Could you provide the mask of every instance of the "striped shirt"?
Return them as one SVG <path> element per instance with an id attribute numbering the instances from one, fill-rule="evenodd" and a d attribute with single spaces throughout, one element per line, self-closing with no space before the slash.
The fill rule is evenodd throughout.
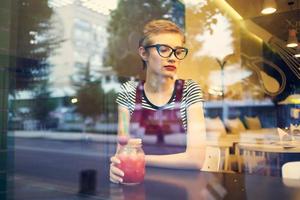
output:
<path id="1" fill-rule="evenodd" d="M 199 85 L 194 81 L 190 79 L 189 79 L 185 81 L 183 89 L 183 94 L 181 103 L 180 108 L 181 117 L 183 122 L 184 129 L 187 130 L 187 108 L 191 105 L 198 102 L 202 102 L 203 100 L 203 96 L 202 91 Z M 134 111 L 135 107 L 135 103 L 136 91 L 138 84 L 138 82 L 134 81 L 129 81 L 121 85 L 121 89 L 116 100 L 116 102 L 120 105 L 125 107 L 129 109 L 131 116 Z M 173 94 L 170 100 L 166 105 L 159 107 L 152 104 L 143 93 L 142 97 L 142 107 L 146 109 L 154 110 L 165 109 L 172 109 L 175 105 L 175 92 L 173 92 Z"/>

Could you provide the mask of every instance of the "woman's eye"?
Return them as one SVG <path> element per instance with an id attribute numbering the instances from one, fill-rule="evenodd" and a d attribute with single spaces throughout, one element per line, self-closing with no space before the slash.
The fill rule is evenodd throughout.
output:
<path id="1" fill-rule="evenodd" d="M 163 47 L 161 47 L 160 50 L 160 52 L 169 52 L 169 48 Z"/>
<path id="2" fill-rule="evenodd" d="M 183 49 L 177 49 L 176 51 L 176 55 L 179 55 L 185 53 L 185 50 Z"/>

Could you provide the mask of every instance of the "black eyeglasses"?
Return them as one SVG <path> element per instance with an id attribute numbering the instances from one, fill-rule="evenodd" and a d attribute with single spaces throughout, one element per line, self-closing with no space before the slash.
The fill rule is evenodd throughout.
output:
<path id="1" fill-rule="evenodd" d="M 172 53 L 174 52 L 175 57 L 180 60 L 184 59 L 188 53 L 188 49 L 183 47 L 178 47 L 174 49 L 171 47 L 167 45 L 163 44 L 154 44 L 156 45 L 151 45 L 143 47 L 146 49 L 155 47 L 159 55 L 164 58 L 168 58 L 171 57 Z"/>

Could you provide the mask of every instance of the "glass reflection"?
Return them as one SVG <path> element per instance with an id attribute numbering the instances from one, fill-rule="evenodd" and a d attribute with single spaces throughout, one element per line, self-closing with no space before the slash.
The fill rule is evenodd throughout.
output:
<path id="1" fill-rule="evenodd" d="M 30 193 L 23 189 L 29 185 L 32 190 L 51 195 L 49 188 L 54 185 L 57 190 L 63 188 L 72 194 L 78 193 L 78 172 L 85 169 L 99 169 L 99 177 L 108 171 L 108 158 L 114 154 L 117 129 L 117 107 L 115 100 L 121 84 L 129 80 L 143 79 L 145 75 L 139 59 L 135 56 L 140 29 L 148 20 L 160 18 L 172 19 L 183 29 L 188 37 L 187 46 L 189 53 L 178 72 L 178 78 L 191 78 L 201 85 L 205 101 L 206 145 L 219 148 L 222 154 L 221 165 L 223 170 L 235 173 L 282 177 L 281 168 L 286 162 L 299 161 L 299 121 L 300 111 L 299 59 L 293 57 L 298 49 L 286 47 L 289 26 L 293 25 L 297 29 L 299 4 L 288 6 L 286 1 L 278 1 L 278 11 L 272 15 L 262 16 L 256 8 L 262 6 L 257 3 L 241 1 L 187 1 L 140 1 L 131 0 L 123 1 L 49 0 L 34 1 L 28 0 L 4 1 L 1 17 L 0 71 L 1 96 L 1 128 L 4 134 L 0 137 L 1 155 L 1 169 L 6 168 L 6 158 L 10 166 L 14 161 L 14 179 L 16 183 L 16 197 L 21 199 Z M 182 152 L 186 144 L 185 136 L 177 132 L 160 138 L 150 136 L 144 139 L 146 150 L 157 152 L 159 148 L 167 152 Z M 97 189 L 105 195 L 107 191 L 99 189 L 109 182 L 101 181 Z M 1 174 L 1 192 L 7 183 Z M 197 189 L 186 188 L 188 194 Z M 15 154 L 7 156 L 6 151 L 11 151 Z"/>

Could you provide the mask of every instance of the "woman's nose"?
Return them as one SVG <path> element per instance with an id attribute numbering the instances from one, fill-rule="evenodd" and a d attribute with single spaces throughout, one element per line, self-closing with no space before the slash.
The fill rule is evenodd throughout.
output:
<path id="1" fill-rule="evenodd" d="M 173 63 L 176 62 L 177 58 L 175 57 L 174 53 L 174 51 L 168 59 L 168 61 Z"/>

